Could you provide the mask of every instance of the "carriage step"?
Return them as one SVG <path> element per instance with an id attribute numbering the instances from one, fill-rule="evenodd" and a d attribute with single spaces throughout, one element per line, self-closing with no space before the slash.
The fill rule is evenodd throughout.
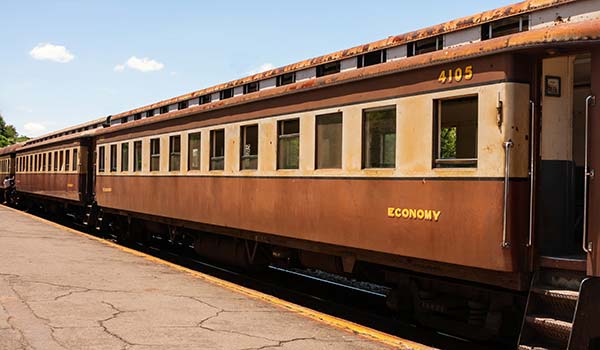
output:
<path id="1" fill-rule="evenodd" d="M 573 323 L 546 317 L 534 316 L 526 316 L 526 322 L 533 330 L 537 335 L 561 346 L 561 348 L 566 349 L 572 329 L 572 324 Z"/>

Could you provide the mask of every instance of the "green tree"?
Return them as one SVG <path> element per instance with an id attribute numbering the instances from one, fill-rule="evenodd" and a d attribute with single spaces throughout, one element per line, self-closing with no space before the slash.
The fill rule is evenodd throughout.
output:
<path id="1" fill-rule="evenodd" d="M 445 127 L 441 129 L 440 142 L 441 140 L 441 159 L 451 159 L 456 158 L 456 127 Z"/>
<path id="2" fill-rule="evenodd" d="M 12 125 L 6 124 L 1 114 L 0 117 L 0 147 L 5 147 L 14 144 L 18 142 L 22 142 L 28 140 L 27 136 L 18 135 L 16 128 Z"/>

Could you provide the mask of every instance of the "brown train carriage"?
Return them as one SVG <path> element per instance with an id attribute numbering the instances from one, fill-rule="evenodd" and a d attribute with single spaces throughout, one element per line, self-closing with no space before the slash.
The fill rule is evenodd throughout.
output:
<path id="1" fill-rule="evenodd" d="M 28 142 L 18 152 L 15 159 L 16 169 L 16 188 L 23 204 L 28 205 L 35 203 L 39 204 L 46 203 L 49 210 L 56 210 L 73 205 L 78 208 L 82 208 L 90 201 L 92 181 L 88 167 L 89 147 L 91 140 L 89 135 L 81 134 L 75 136 L 67 136 L 40 143 Z M 88 134 L 94 132 L 89 130 Z"/>
<path id="2" fill-rule="evenodd" d="M 600 341 L 599 323 L 600 231 L 600 186 L 593 180 L 593 169 L 600 163 L 599 112 L 592 97 L 600 88 L 600 4 L 593 0 L 532 0 L 279 68 L 116 115 L 94 131 L 90 146 L 96 150 L 95 164 L 90 160 L 87 171 L 95 175 L 94 197 L 103 220 L 122 230 L 127 238 L 163 233 L 170 239 L 192 239 L 199 254 L 231 263 L 292 263 L 339 273 L 351 273 L 397 287 L 389 296 L 390 305 L 402 311 L 412 310 L 420 322 L 471 337 L 508 336 L 519 330 L 519 317 L 525 316 L 519 341 L 522 349 L 543 348 L 593 349 Z M 567 305 L 567 314 L 553 314 L 552 302 Z M 50 139 L 41 143 L 45 147 L 56 144 Z"/>
<path id="3" fill-rule="evenodd" d="M 523 307 L 533 273 L 537 291 L 558 278 L 580 281 L 587 276 L 598 276 L 598 263 L 588 245 L 600 238 L 598 225 L 590 215 L 585 239 L 576 228 L 582 217 L 581 199 L 573 194 L 584 189 L 572 181 L 582 168 L 582 112 L 591 106 L 584 97 L 600 87 L 598 66 L 600 21 L 594 17 L 542 25 L 494 38 L 493 28 L 506 28 L 482 14 L 476 22 L 457 21 L 420 32 L 421 40 L 481 24 L 482 41 L 421 53 L 412 35 L 396 37 L 395 45 L 405 44 L 413 55 L 324 76 L 309 79 L 237 96 L 239 86 L 297 69 L 296 64 L 218 87 L 232 90 L 211 103 L 203 103 L 202 96 L 216 92 L 211 88 L 119 115 L 115 119 L 159 108 L 161 115 L 107 128 L 97 133 L 97 148 L 96 199 L 100 208 L 132 230 L 132 220 L 165 224 L 151 228 L 176 236 L 178 231 L 194 237 L 198 252 L 224 261 L 253 259 L 255 246 L 275 258 L 295 256 L 302 265 L 336 272 L 382 274 L 385 281 L 397 284 L 397 304 L 413 303 L 422 322 L 481 337 L 502 333 L 511 313 Z M 597 2 L 532 1 L 493 12 L 513 16 L 556 5 L 568 6 L 551 11 L 591 11 Z M 558 321 L 531 316 L 533 306 L 527 308 L 522 343 L 545 342 L 538 327 L 553 327 Z M 298 64 L 304 68 L 330 61 L 358 59 L 353 49 Z M 232 249 L 218 250 L 221 245 L 198 231 L 236 236 Z M 595 332 L 581 325 L 571 344 L 593 340 Z M 467 300 L 459 312 L 464 318 L 459 323 L 452 305 L 443 302 L 449 294 L 456 300 Z M 362 47 L 374 52 L 389 44 L 389 40 Z M 600 195 L 590 183 L 590 207 Z M 589 297 L 579 303 L 597 308 L 598 300 Z M 598 288 L 597 279 L 585 280 L 590 291 Z M 591 143 L 591 163 L 597 162 L 598 152 Z M 484 307 L 486 316 L 476 322 L 470 317 L 481 312 Z M 465 324 L 478 323 L 477 332 L 466 331 Z M 547 341 L 567 342 L 570 333 Z M 455 139 L 453 148 L 445 143 L 451 134 Z M 519 17 L 517 29 L 524 26 L 525 17 Z M 544 104 L 544 129 L 539 125 Z M 196 106 L 187 106 L 192 99 L 200 99 Z M 446 283 L 432 276 L 454 279 Z M 563 139 L 566 124 L 571 135 Z"/>

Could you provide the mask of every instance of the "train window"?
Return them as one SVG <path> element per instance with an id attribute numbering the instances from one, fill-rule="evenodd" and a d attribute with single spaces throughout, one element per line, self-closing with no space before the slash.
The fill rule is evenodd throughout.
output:
<path id="1" fill-rule="evenodd" d="M 136 113 L 135 115 L 134 113 L 134 117 L 133 120 L 140 120 L 142 118 L 141 113 Z"/>
<path id="2" fill-rule="evenodd" d="M 243 89 L 243 93 L 246 94 L 254 92 L 259 91 L 259 83 L 258 81 L 256 82 L 251 82 L 247 84 L 244 85 Z"/>
<path id="3" fill-rule="evenodd" d="M 201 152 L 200 154 L 201 140 L 201 133 L 193 133 L 188 135 L 188 170 L 200 170 Z"/>
<path id="4" fill-rule="evenodd" d="M 128 122 L 128 117 L 126 116 L 122 118 L 121 119 L 121 124 L 124 124 Z"/>
<path id="5" fill-rule="evenodd" d="M 220 96 L 220 100 L 221 100 L 233 97 L 234 91 L 233 87 L 228 89 L 226 89 L 219 92 Z"/>
<path id="6" fill-rule="evenodd" d="M 121 144 L 121 172 L 125 172 L 129 171 L 129 143 L 126 142 Z"/>
<path id="7" fill-rule="evenodd" d="M 363 111 L 363 121 L 362 154 L 363 168 L 395 168 L 396 143 L 396 107 L 382 107 Z"/>
<path id="8" fill-rule="evenodd" d="M 240 170 L 254 170 L 258 168 L 258 138 L 259 132 L 258 123 L 253 125 L 246 125 L 241 127 L 241 140 L 240 144 L 241 148 L 240 153 Z"/>
<path id="9" fill-rule="evenodd" d="M 364 54 L 357 57 L 357 66 L 358 68 L 365 67 L 381 63 L 386 61 L 386 50 L 377 50 L 379 51 L 369 52 Z"/>
<path id="10" fill-rule="evenodd" d="M 485 40 L 512 34 L 529 30 L 529 18 L 527 14 L 523 16 L 519 16 L 508 18 L 498 20 L 490 23 L 486 23 L 481 26 L 481 39 Z"/>
<path id="11" fill-rule="evenodd" d="M 340 61 L 334 61 L 336 62 L 331 62 L 320 65 L 316 67 L 316 76 L 319 77 L 337 73 L 339 73 L 341 68 Z"/>
<path id="12" fill-rule="evenodd" d="M 169 112 L 169 107 L 167 106 L 161 106 L 159 110 L 160 115 L 161 114 L 164 114 Z"/>
<path id="13" fill-rule="evenodd" d="M 200 96 L 199 100 L 199 104 L 206 104 L 211 102 L 211 94 L 205 94 L 207 95 Z"/>
<path id="14" fill-rule="evenodd" d="M 434 105 L 434 167 L 477 167 L 477 136 L 478 114 L 478 96 L 473 96 L 443 100 L 435 100 Z"/>
<path id="15" fill-rule="evenodd" d="M 342 113 L 333 113 L 324 115 L 316 116 L 316 169 L 338 168 L 342 168 Z"/>
<path id="16" fill-rule="evenodd" d="M 180 110 L 188 108 L 189 104 L 189 102 L 187 101 L 182 101 L 178 103 L 178 110 Z"/>
<path id="17" fill-rule="evenodd" d="M 38 154 L 34 155 L 34 165 L 33 169 L 34 171 L 38 171 L 38 155 L 36 155 Z"/>
<path id="18" fill-rule="evenodd" d="M 70 171 L 70 150 L 66 150 L 65 153 L 65 171 Z"/>
<path id="19" fill-rule="evenodd" d="M 43 154 L 42 155 L 42 172 L 46 172 L 47 156 L 47 154 L 45 153 Z"/>
<path id="20" fill-rule="evenodd" d="M 54 169 L 52 169 L 56 172 L 59 171 L 59 162 L 58 151 L 56 151 L 54 152 L 53 163 Z"/>
<path id="21" fill-rule="evenodd" d="M 73 171 L 77 171 L 79 170 L 78 167 L 79 164 L 78 159 L 78 149 L 73 149 L 73 160 L 72 165 Z"/>
<path id="22" fill-rule="evenodd" d="M 296 79 L 296 73 L 294 72 L 289 72 L 291 73 L 287 73 L 277 76 L 276 79 L 276 86 L 281 86 L 289 84 L 295 83 Z"/>
<path id="23" fill-rule="evenodd" d="M 134 144 L 134 159 L 133 170 L 134 172 L 138 172 L 142 170 L 142 141 L 135 141 Z"/>
<path id="24" fill-rule="evenodd" d="M 160 139 L 151 139 L 150 142 L 150 171 L 160 171 Z"/>
<path id="25" fill-rule="evenodd" d="M 153 110 L 155 109 L 151 109 L 151 110 L 146 111 L 146 116 L 147 118 L 150 117 L 154 116 L 155 111 Z"/>
<path id="26" fill-rule="evenodd" d="M 292 119 L 290 120 L 284 120 L 278 121 L 278 169 L 299 169 L 299 148 L 300 140 L 299 119 Z"/>
<path id="27" fill-rule="evenodd" d="M 116 172 L 117 170 L 117 146 L 116 144 L 110 146 L 110 172 Z"/>
<path id="28" fill-rule="evenodd" d="M 170 136 L 169 143 L 169 171 L 179 171 L 181 167 L 180 165 L 181 153 L 181 137 L 178 135 L 174 136 Z"/>
<path id="29" fill-rule="evenodd" d="M 415 42 L 411 42 L 407 44 L 407 56 L 409 57 L 417 55 L 435 51 L 443 49 L 443 36 L 438 36 L 436 37 L 428 38 L 420 40 Z"/>
<path id="30" fill-rule="evenodd" d="M 101 172 L 105 172 L 105 148 L 106 147 L 102 146 L 98 148 L 98 171 Z"/>
<path id="31" fill-rule="evenodd" d="M 211 150 L 210 151 L 210 170 L 224 170 L 224 165 L 225 155 L 224 150 L 225 142 L 224 133 L 224 129 L 220 129 L 218 130 L 211 130 L 210 135 Z"/>

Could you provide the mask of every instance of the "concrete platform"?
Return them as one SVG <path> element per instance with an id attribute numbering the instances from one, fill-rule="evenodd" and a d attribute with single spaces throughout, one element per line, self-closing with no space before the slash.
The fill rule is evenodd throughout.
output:
<path id="1" fill-rule="evenodd" d="M 423 349 L 427 347 L 389 336 L 282 301 L 154 258 L 5 207 L 0 206 L 0 349 L 229 349 L 312 349 Z"/>

